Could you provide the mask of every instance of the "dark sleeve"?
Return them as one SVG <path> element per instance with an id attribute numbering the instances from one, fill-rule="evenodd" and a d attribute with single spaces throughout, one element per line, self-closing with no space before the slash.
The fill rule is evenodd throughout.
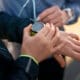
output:
<path id="1" fill-rule="evenodd" d="M 7 14 L 3 12 L 1 12 L 0 15 L 0 39 L 7 39 L 11 41 L 21 43 L 22 39 L 22 35 L 24 27 L 25 27 L 31 23 L 33 23 L 28 19 L 22 19 L 18 18 L 15 16 L 10 16 Z"/>
<path id="2" fill-rule="evenodd" d="M 15 63 L 14 67 L 12 69 L 11 73 L 9 75 L 7 80 L 36 80 L 36 79 L 38 75 L 38 65 L 36 63 L 35 64 L 33 60 L 29 58 L 21 57 L 22 58 L 18 58 Z"/>
<path id="3" fill-rule="evenodd" d="M 12 57 L 5 46 L 1 40 L 0 43 L 0 80 L 7 80 L 3 78 L 7 77 L 5 75 L 10 71 L 11 65 L 13 61 L 13 58 Z"/>
<path id="4" fill-rule="evenodd" d="M 1 40 L 0 42 L 0 80 L 36 80 L 36 79 L 38 75 L 38 65 L 31 59 L 27 57 L 19 57 L 15 62 L 9 52 Z"/>
<path id="5" fill-rule="evenodd" d="M 66 4 L 65 8 L 71 8 L 73 11 L 73 19 L 69 22 L 70 24 L 76 22 L 77 21 L 80 14 L 80 4 L 77 3 L 80 2 L 80 0 L 66 0 L 65 6 Z"/>

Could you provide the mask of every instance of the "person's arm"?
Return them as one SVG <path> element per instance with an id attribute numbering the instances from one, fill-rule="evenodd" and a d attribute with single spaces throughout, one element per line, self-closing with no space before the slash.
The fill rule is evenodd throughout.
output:
<path id="1" fill-rule="evenodd" d="M 55 47 L 55 46 L 59 40 L 58 41 L 59 37 L 59 35 L 58 28 L 56 31 L 56 27 L 55 29 L 52 24 L 51 26 L 48 24 L 46 24 L 46 26 L 42 28 L 43 29 L 36 34 L 37 35 L 31 36 L 30 35 L 31 25 L 28 27 L 24 29 L 23 38 L 21 49 L 21 56 L 16 60 L 11 72 L 8 76 L 7 80 L 36 80 L 38 73 L 38 63 L 39 63 L 44 60 L 51 56 L 51 55 L 64 46 L 65 44 L 64 42 L 60 41 L 61 43 Z M 55 44 L 52 44 L 53 43 Z"/>
<path id="2" fill-rule="evenodd" d="M 8 76 L 8 80 L 36 80 L 36 79 L 38 75 L 38 64 L 36 64 L 34 60 L 30 57 L 26 56 L 20 56 L 15 62 L 14 67 L 13 67 L 11 72 Z"/>
<path id="3" fill-rule="evenodd" d="M 69 24 L 73 23 L 77 21 L 80 14 L 80 5 L 78 4 L 78 0 L 66 0 L 65 7 L 66 10 L 71 11 L 68 9 L 71 9 L 72 13 L 72 17 L 71 18 L 68 22 Z M 69 14 L 70 16 L 70 11 Z"/>
<path id="4" fill-rule="evenodd" d="M 27 19 L 21 19 L 15 16 L 10 16 L 6 13 L 2 12 L 0 12 L 0 39 L 8 39 L 8 40 L 16 42 L 21 43 L 22 39 L 22 37 L 23 33 L 22 35 L 24 27 L 26 27 L 29 23 L 30 25 L 31 21 Z"/>
<path id="5" fill-rule="evenodd" d="M 33 80 L 37 80 L 35 78 L 37 77 L 38 73 L 38 65 L 35 60 L 34 60 L 32 56 L 25 55 L 24 57 L 24 55 L 20 55 L 20 56 L 15 62 L 13 59 L 8 50 L 2 42 L 0 40 L 0 80 L 7 80 L 5 79 L 10 80 L 32 80 L 33 77 L 35 79 Z"/>
<path id="6" fill-rule="evenodd" d="M 5 80 L 6 78 L 5 78 L 6 76 L 5 75 L 7 74 L 7 72 L 9 72 L 10 71 L 11 65 L 13 63 L 13 59 L 7 48 L 6 47 L 3 42 L 0 40 L 0 80 Z M 5 77 L 4 77 L 5 76 Z M 5 79 L 4 78 L 5 78 Z"/>
<path id="7" fill-rule="evenodd" d="M 65 3 L 61 6 L 63 6 L 63 9 L 61 9 L 58 5 L 54 6 L 51 7 L 46 9 L 41 13 L 38 15 L 38 20 L 44 22 L 45 23 L 50 22 L 48 23 L 52 23 L 57 27 L 61 27 L 65 25 L 66 24 L 68 24 L 73 23 L 77 21 L 80 13 L 80 5 L 76 2 L 79 0 L 75 1 L 77 0 L 73 1 L 75 0 L 65 0 Z"/>
<path id="8" fill-rule="evenodd" d="M 5 45 L 0 41 L 0 80 L 7 80 L 5 79 L 10 80 L 32 80 L 34 77 L 34 80 L 36 80 L 36 78 L 38 74 L 38 65 L 32 56 L 27 55 L 27 53 L 24 57 L 24 55 L 20 55 L 18 59 L 15 61 L 13 59 Z"/>

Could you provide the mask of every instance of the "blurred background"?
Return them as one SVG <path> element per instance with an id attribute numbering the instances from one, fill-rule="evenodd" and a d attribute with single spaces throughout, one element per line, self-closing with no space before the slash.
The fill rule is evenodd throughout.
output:
<path id="1" fill-rule="evenodd" d="M 62 80 L 80 80 L 80 62 L 77 61 L 72 59 L 73 58 L 67 57 L 66 58 L 66 67 L 64 75 L 64 79 Z M 73 24 L 74 25 L 64 26 L 67 33 L 68 32 L 72 32 L 78 34 L 80 37 L 80 18 L 79 18 L 77 23 Z"/>

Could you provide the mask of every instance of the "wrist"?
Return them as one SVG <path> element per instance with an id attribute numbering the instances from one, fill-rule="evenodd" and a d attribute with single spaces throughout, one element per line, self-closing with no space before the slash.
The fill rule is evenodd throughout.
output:
<path id="1" fill-rule="evenodd" d="M 25 73 L 30 75 L 31 77 L 36 76 L 37 76 L 37 74 L 39 70 L 39 65 L 36 64 L 31 58 L 27 57 L 19 56 L 19 58 L 15 61 L 18 68 L 20 68 L 22 72 L 26 72 Z M 34 75 L 33 76 L 33 74 L 34 74 Z"/>
<path id="2" fill-rule="evenodd" d="M 37 65 L 39 64 L 38 60 L 34 57 L 28 54 L 26 54 L 22 53 L 19 57 L 24 57 L 32 59 Z"/>
<path id="3" fill-rule="evenodd" d="M 23 47 L 21 48 L 21 55 L 20 56 L 23 55 L 23 56 L 29 55 L 28 57 L 32 58 L 34 61 L 37 61 L 37 63 L 38 63 L 42 61 L 42 58 L 41 57 L 39 57 L 39 54 L 41 52 L 35 51 L 35 50 L 29 50 L 29 49 L 25 49 L 25 47 Z M 29 56 L 32 56 L 32 57 Z M 33 58 L 32 58 L 33 57 Z M 33 58 L 34 58 L 34 59 Z"/>

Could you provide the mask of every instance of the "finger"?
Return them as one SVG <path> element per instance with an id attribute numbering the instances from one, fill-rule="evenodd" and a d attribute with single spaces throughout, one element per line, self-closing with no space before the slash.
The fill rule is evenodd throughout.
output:
<path id="1" fill-rule="evenodd" d="M 74 50 L 74 48 L 73 50 L 71 46 L 69 46 L 65 45 L 67 46 L 63 47 L 64 48 L 60 50 L 61 54 L 67 56 L 71 57 L 77 60 L 80 60 L 80 52 Z"/>
<path id="2" fill-rule="evenodd" d="M 45 36 L 50 32 L 50 24 L 48 23 L 46 24 L 45 25 L 39 32 L 41 34 Z"/>
<path id="3" fill-rule="evenodd" d="M 50 8 L 49 8 L 43 11 L 38 17 L 38 19 L 39 21 L 45 18 L 50 14 L 55 12 L 56 11 L 56 7 L 52 7 Z"/>
<path id="4" fill-rule="evenodd" d="M 78 46 L 80 46 L 80 41 L 74 39 L 70 37 L 67 38 L 73 43 Z"/>
<path id="5" fill-rule="evenodd" d="M 76 51 L 76 52 L 80 52 L 80 46 L 76 44 L 75 44 L 71 41 L 69 39 L 68 43 L 69 44 L 68 47 L 71 47 L 72 50 Z M 67 46 L 67 45 L 66 45 Z"/>
<path id="6" fill-rule="evenodd" d="M 57 22 L 54 24 L 56 27 L 60 27 L 59 28 L 63 26 L 63 24 L 59 22 Z"/>
<path id="7" fill-rule="evenodd" d="M 58 22 L 62 23 L 62 18 L 59 16 L 57 16 L 57 17 L 51 20 L 48 21 L 53 22 L 53 24 L 57 23 Z"/>
<path id="8" fill-rule="evenodd" d="M 74 50 L 80 53 L 80 46 L 74 44 L 72 45 L 74 49 Z"/>
<path id="9" fill-rule="evenodd" d="M 72 56 L 70 56 L 76 60 L 80 61 L 80 53 L 79 53 L 75 51 L 74 51 Z"/>
<path id="10" fill-rule="evenodd" d="M 68 48 L 67 50 L 69 51 L 65 54 L 62 55 L 68 56 L 75 59 L 75 60 L 79 60 L 80 62 L 80 53 Z M 65 53 L 64 51 L 63 53 Z"/>
<path id="11" fill-rule="evenodd" d="M 52 41 L 53 46 L 57 45 L 55 44 L 59 41 L 60 35 L 59 30 L 60 29 L 56 28 L 56 31 L 54 36 L 52 40 Z"/>
<path id="12" fill-rule="evenodd" d="M 58 46 L 54 47 L 53 48 L 52 53 L 54 53 L 58 51 L 62 50 L 62 49 L 65 45 L 67 43 L 62 42 L 64 43 L 60 43 Z"/>
<path id="13" fill-rule="evenodd" d="M 79 40 L 80 38 L 77 34 L 71 33 L 67 33 L 69 36 L 77 40 Z"/>
<path id="14" fill-rule="evenodd" d="M 31 31 L 32 24 L 31 24 L 25 28 L 24 29 L 24 34 L 26 34 L 26 37 L 30 35 L 30 31 Z"/>
<path id="15" fill-rule="evenodd" d="M 57 18 L 60 18 L 60 16 L 58 12 L 56 10 L 55 12 L 50 14 L 41 20 L 46 23 L 47 22 L 48 22 Z"/>
<path id="16" fill-rule="evenodd" d="M 48 39 L 52 40 L 56 32 L 56 30 L 55 25 L 54 27 L 52 23 L 51 25 L 51 29 L 47 36 Z"/>
<path id="17" fill-rule="evenodd" d="M 53 56 L 60 65 L 61 67 L 65 67 L 65 60 L 62 55 L 57 55 L 56 52 Z M 59 52 L 58 54 L 60 54 Z"/>

